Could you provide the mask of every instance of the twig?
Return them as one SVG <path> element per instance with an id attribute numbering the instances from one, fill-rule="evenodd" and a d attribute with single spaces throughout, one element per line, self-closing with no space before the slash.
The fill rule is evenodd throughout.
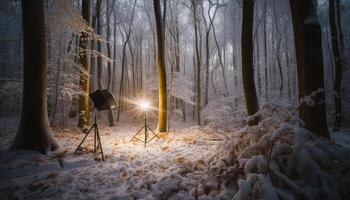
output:
<path id="1" fill-rule="evenodd" d="M 271 157 L 274 144 L 274 143 L 275 142 L 271 141 L 271 146 L 270 150 L 267 164 L 266 169 L 264 175 L 266 176 L 268 174 L 270 162 L 271 161 Z"/>

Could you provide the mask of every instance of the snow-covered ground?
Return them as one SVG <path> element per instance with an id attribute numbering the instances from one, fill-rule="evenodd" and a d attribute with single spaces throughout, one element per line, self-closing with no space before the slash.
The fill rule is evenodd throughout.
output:
<path id="1" fill-rule="evenodd" d="M 336 132 L 332 133 L 331 137 L 335 142 L 337 144 L 346 148 L 350 148 L 350 129 L 348 130 L 344 130 L 340 132 Z"/>
<path id="2" fill-rule="evenodd" d="M 2 134 L 1 139 L 0 166 L 0 191 L 1 199 L 349 199 L 350 170 L 350 137 L 349 132 L 336 133 L 332 135 L 332 141 L 316 138 L 310 133 L 298 127 L 288 111 L 266 104 L 258 114 L 262 120 L 258 126 L 246 127 L 230 124 L 226 129 L 218 117 L 209 126 L 201 127 L 192 124 L 172 121 L 172 131 L 150 142 L 146 149 L 140 142 L 128 142 L 142 125 L 142 121 L 131 118 L 125 118 L 114 127 L 101 126 L 100 130 L 103 148 L 106 158 L 105 162 L 101 161 L 100 156 L 92 154 L 92 135 L 85 145 L 85 153 L 73 154 L 75 149 L 84 135 L 76 129 L 54 129 L 55 135 L 61 146 L 60 151 L 45 156 L 34 152 L 26 151 L 9 152 L 7 150 L 13 134 Z M 266 170 L 272 142 L 274 144 L 268 169 Z"/>
<path id="3" fill-rule="evenodd" d="M 75 149 L 84 135 L 77 130 L 55 130 L 55 135 L 61 146 L 61 150 L 48 156 L 41 155 L 30 151 L 9 152 L 5 150 L 9 145 L 4 143 L 1 154 L 0 175 L 1 179 L 0 186 L 0 192 L 5 199 L 19 198 L 24 199 L 41 199 L 45 198 L 56 199 L 130 199 L 138 198 L 145 199 L 159 199 L 172 197 L 182 199 L 192 199 L 206 193 L 197 186 L 204 184 L 200 182 L 206 176 L 205 171 L 208 158 L 214 155 L 218 144 L 222 139 L 217 135 L 203 132 L 200 127 L 195 126 L 186 128 L 177 129 L 150 142 L 146 149 L 140 142 L 128 142 L 131 138 L 143 124 L 123 121 L 114 127 L 100 127 L 103 148 L 106 158 L 105 162 L 101 161 L 100 156 L 94 156 L 93 153 L 73 154 Z M 86 152 L 92 152 L 92 134 L 84 145 Z M 189 124 L 175 124 L 187 127 Z M 208 194 L 215 191 L 206 191 Z"/>

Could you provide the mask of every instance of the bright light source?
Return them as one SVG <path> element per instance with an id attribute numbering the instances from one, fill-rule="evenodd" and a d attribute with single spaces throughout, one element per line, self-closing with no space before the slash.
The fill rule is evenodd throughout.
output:
<path id="1" fill-rule="evenodd" d="M 140 106 L 141 110 L 146 111 L 149 109 L 150 105 L 150 103 L 149 102 L 145 100 L 141 100 L 139 103 L 139 108 Z"/>

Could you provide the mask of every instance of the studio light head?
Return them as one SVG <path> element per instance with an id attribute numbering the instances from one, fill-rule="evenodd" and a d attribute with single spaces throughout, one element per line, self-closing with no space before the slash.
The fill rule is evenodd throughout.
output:
<path id="1" fill-rule="evenodd" d="M 140 100 L 138 104 L 138 105 L 142 111 L 146 111 L 149 110 L 150 106 L 150 103 L 146 100 Z"/>

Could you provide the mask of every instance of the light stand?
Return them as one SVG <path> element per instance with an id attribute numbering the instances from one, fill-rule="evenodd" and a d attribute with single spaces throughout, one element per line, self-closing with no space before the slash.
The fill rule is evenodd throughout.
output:
<path id="1" fill-rule="evenodd" d="M 143 143 L 144 143 L 145 149 L 147 144 L 148 143 L 153 139 L 156 137 L 159 138 L 159 136 L 155 133 L 154 132 L 151 128 L 148 127 L 147 122 L 147 112 L 148 111 L 144 110 L 144 125 L 132 138 L 129 142 L 130 142 L 135 139 Z M 137 139 L 137 135 L 144 129 L 144 140 L 142 140 L 138 138 Z M 150 138 L 149 135 L 148 129 L 149 130 L 153 133 L 153 137 Z"/>
<path id="2" fill-rule="evenodd" d="M 75 153 L 82 148 L 81 147 L 81 146 L 91 131 L 94 130 L 94 153 L 95 153 L 99 150 L 100 150 L 99 154 L 101 154 L 103 162 L 105 159 L 103 151 L 101 142 L 100 137 L 97 121 L 96 112 L 94 108 L 94 123 L 86 134 L 85 136 L 75 151 Z"/>

